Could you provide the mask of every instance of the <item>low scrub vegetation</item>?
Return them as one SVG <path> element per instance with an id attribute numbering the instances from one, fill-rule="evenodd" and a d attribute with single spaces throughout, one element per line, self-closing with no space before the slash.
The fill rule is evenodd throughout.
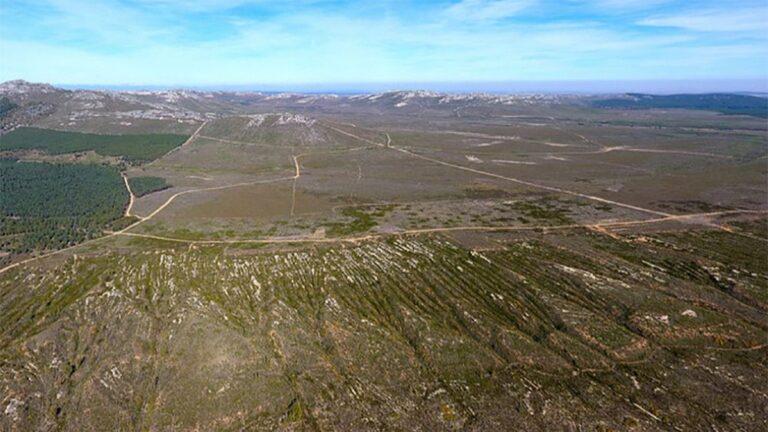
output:
<path id="1" fill-rule="evenodd" d="M 351 207 L 345 208 L 341 211 L 342 215 L 352 220 L 347 223 L 332 223 L 328 224 L 328 234 L 334 237 L 366 232 L 377 225 L 377 218 L 382 218 L 395 207 L 392 206 L 370 206 L 372 207 L 360 208 Z"/>

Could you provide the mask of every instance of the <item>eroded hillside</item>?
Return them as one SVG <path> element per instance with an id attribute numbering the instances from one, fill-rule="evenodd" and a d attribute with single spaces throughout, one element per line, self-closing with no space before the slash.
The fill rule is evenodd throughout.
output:
<path id="1" fill-rule="evenodd" d="M 717 230 L 618 236 L 578 231 L 569 234 L 483 235 L 495 247 L 468 248 L 463 241 L 441 236 L 396 237 L 350 245 L 279 251 L 155 245 L 133 255 L 103 254 L 72 258 L 52 270 L 14 269 L 0 281 L 0 380 L 4 430 L 444 430 L 579 430 L 726 430 L 759 430 L 768 423 L 766 365 L 766 288 L 765 241 Z"/>

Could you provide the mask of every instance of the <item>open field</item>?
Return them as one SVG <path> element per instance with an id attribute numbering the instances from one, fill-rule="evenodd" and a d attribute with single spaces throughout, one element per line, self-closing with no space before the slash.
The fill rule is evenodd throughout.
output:
<path id="1" fill-rule="evenodd" d="M 67 169 L 111 173 L 101 184 L 111 221 L 76 242 L 18 252 L 4 247 L 0 259 L 0 430 L 562 430 L 685 430 L 758 431 L 768 427 L 768 140 L 764 118 L 679 109 L 599 109 L 589 97 L 420 96 L 401 92 L 343 97 L 251 94 L 48 92 L 43 100 L 55 108 L 25 126 L 137 136 L 175 130 L 187 135 L 167 150 L 127 165 L 86 152 L 61 157 L 0 146 L 15 168 L 56 163 Z M 37 207 L 44 209 L 74 193 L 61 181 Z M 77 190 L 95 199 L 102 196 L 86 188 Z M 54 145 L 41 138 L 39 149 Z M 73 137 L 73 150 L 85 145 Z M 76 206 L 89 215 L 102 212 Z M 28 99 L 10 101 L 23 108 Z M 41 185 L 35 177 L 25 187 Z"/>

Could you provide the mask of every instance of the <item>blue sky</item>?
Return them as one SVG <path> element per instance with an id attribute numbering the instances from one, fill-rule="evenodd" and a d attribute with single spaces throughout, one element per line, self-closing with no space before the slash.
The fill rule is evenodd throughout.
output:
<path id="1" fill-rule="evenodd" d="M 567 0 L 343 1 L 306 0 L 273 2 L 261 0 L 40 0 L 0 0 L 0 81 L 17 78 L 63 84 L 204 86 L 264 84 L 279 85 L 354 83 L 553 81 L 604 80 L 754 80 L 765 82 L 768 75 L 768 6 L 766 1 Z"/>

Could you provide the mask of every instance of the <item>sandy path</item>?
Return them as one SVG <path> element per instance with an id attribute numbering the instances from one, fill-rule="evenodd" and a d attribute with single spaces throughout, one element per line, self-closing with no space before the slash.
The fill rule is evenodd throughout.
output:
<path id="1" fill-rule="evenodd" d="M 124 216 L 127 217 L 132 217 L 131 211 L 134 205 L 136 197 L 132 191 L 129 184 L 128 179 L 125 174 L 126 173 L 120 172 L 121 176 L 124 182 L 126 188 L 129 194 L 129 203 L 125 211 Z"/>

